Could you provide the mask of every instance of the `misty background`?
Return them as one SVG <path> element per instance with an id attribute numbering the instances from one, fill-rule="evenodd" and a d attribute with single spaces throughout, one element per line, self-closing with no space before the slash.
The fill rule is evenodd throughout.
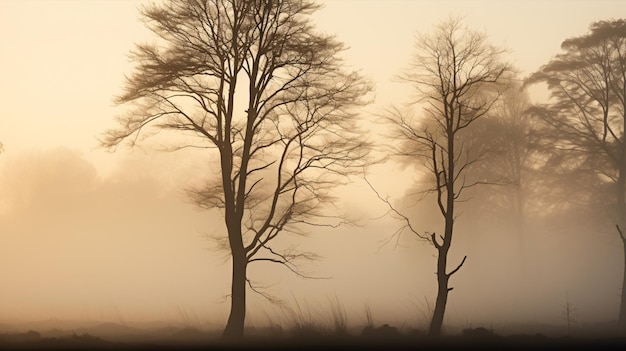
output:
<path id="1" fill-rule="evenodd" d="M 132 65 L 126 55 L 136 42 L 153 40 L 139 19 L 137 8 L 143 1 L 26 1 L 0 0 L 0 140 L 5 147 L 0 159 L 0 321 L 6 323 L 50 319 L 95 320 L 128 323 L 159 320 L 174 323 L 197 319 L 207 327 L 222 325 L 227 317 L 230 270 L 225 253 L 215 251 L 209 236 L 225 232 L 220 212 L 198 210 L 187 199 L 183 189 L 199 181 L 211 167 L 210 157 L 198 162 L 197 151 L 160 152 L 158 142 L 149 141 L 132 150 L 120 147 L 114 154 L 98 148 L 97 136 L 114 125 L 113 116 L 121 112 L 112 103 Z M 521 244 L 512 226 L 484 217 L 469 203 L 459 218 L 450 257 L 451 266 L 467 255 L 467 262 L 454 278 L 445 323 L 460 326 L 527 324 L 565 324 L 562 305 L 568 300 L 575 309 L 575 322 L 581 324 L 614 320 L 618 307 L 622 269 L 621 244 L 616 232 L 598 213 L 576 212 L 560 217 L 539 216 L 528 226 Z M 336 297 L 346 309 L 349 323 L 364 324 L 366 306 L 370 307 L 375 322 L 422 327 L 428 322 L 436 291 L 434 248 L 408 235 L 384 244 L 401 223 L 385 215 L 387 209 L 361 179 L 355 178 L 353 185 L 338 189 L 339 207 L 361 226 L 312 230 L 309 237 L 288 237 L 294 243 L 323 257 L 304 269 L 324 279 L 304 280 L 277 266 L 252 265 L 250 277 L 293 308 L 295 302 L 330 315 L 329 302 Z M 555 55 L 564 39 L 585 33 L 590 22 L 609 18 L 623 12 L 626 6 L 618 1 L 552 1 L 543 3 L 523 1 L 329 1 L 315 17 L 319 31 L 333 33 L 350 47 L 344 59 L 376 83 L 376 101 L 362 113 L 367 118 L 382 106 L 409 98 L 409 89 L 392 78 L 409 63 L 415 31 L 424 32 L 451 12 L 463 15 L 466 26 L 486 32 L 491 43 L 506 43 L 517 66 L 527 75 Z M 408 196 L 407 186 L 417 181 L 413 167 L 389 162 L 372 168 L 367 176 L 379 191 L 411 211 L 414 224 L 424 231 L 441 231 L 441 219 L 433 201 Z M 249 293 L 249 324 L 264 324 L 281 310 L 257 294 Z M 546 98 L 539 89 L 530 93 L 535 102 Z"/>

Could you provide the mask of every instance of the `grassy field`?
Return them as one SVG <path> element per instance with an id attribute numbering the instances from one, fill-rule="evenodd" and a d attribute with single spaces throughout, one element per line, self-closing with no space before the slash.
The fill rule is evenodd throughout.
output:
<path id="1" fill-rule="evenodd" d="M 626 334 L 615 331 L 609 332 L 605 329 L 601 331 L 586 330 L 570 336 L 545 335 L 540 333 L 532 334 L 512 334 L 502 335 L 492 330 L 481 327 L 463 330 L 459 333 L 436 338 L 428 336 L 416 329 L 400 329 L 384 324 L 380 326 L 367 325 L 359 330 L 355 328 L 349 330 L 345 325 L 327 325 L 299 324 L 284 328 L 278 326 L 262 328 L 249 328 L 245 339 L 234 341 L 224 341 L 219 338 L 219 331 L 203 331 L 193 328 L 182 328 L 166 327 L 150 329 L 137 328 L 110 323 L 103 323 L 74 331 L 55 329 L 41 332 L 30 330 L 26 332 L 0 333 L 0 349 L 45 350 L 219 350 L 224 349 L 297 350 L 348 349 L 365 350 L 369 349 L 392 350 L 406 349 L 425 350 L 470 349 L 493 350 L 598 350 L 602 349 L 619 350 L 626 350 Z"/>

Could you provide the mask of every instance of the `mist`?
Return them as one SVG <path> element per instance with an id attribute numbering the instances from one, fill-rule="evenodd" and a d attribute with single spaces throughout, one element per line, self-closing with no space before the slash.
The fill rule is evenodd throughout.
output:
<path id="1" fill-rule="evenodd" d="M 212 215 L 196 211 L 183 201 L 179 192 L 170 189 L 151 172 L 121 170 L 106 178 L 100 177 L 95 168 L 76 151 L 60 148 L 26 153 L 4 161 L 2 171 L 3 214 L 1 218 L 3 231 L 2 260 L 4 287 L 2 313 L 3 319 L 33 320 L 54 318 L 65 319 L 97 319 L 123 321 L 169 318 L 178 309 L 205 308 L 211 297 L 220 296 L 227 273 L 206 251 L 210 245 L 201 235 L 211 229 Z"/>
<path id="2" fill-rule="evenodd" d="M 128 153 L 115 171 L 103 178 L 80 152 L 63 148 L 25 152 L 3 160 L 0 177 L 2 243 L 0 255 L 3 288 L 0 318 L 10 324 L 47 320 L 99 321 L 126 324 L 158 321 L 179 325 L 194 320 L 201 328 L 219 328 L 228 314 L 229 273 L 228 254 L 218 251 L 210 237 L 225 232 L 219 212 L 199 210 L 185 197 L 182 180 L 188 169 L 184 155 L 169 153 Z M 451 329 L 485 324 L 499 329 L 547 325 L 564 326 L 563 307 L 566 300 L 574 306 L 577 325 L 611 321 L 618 304 L 620 255 L 618 236 L 609 229 L 590 224 L 590 217 L 563 218 L 553 222 L 537 221 L 528 229 L 523 252 L 509 227 L 479 218 L 475 219 L 463 211 L 458 220 L 458 238 L 451 251 L 451 265 L 467 255 L 467 263 L 453 281 L 447 323 Z M 302 279 L 288 270 L 271 264 L 252 265 L 250 278 L 282 304 L 272 304 L 260 294 L 250 293 L 249 324 L 260 326 L 286 319 L 299 304 L 321 320 L 330 319 L 332 301 L 338 301 L 346 311 L 350 325 L 365 325 L 368 307 L 376 323 L 423 327 L 427 325 L 436 285 L 434 274 L 434 247 L 409 234 L 392 237 L 402 223 L 385 215 L 386 209 L 362 180 L 338 190 L 338 207 L 356 221 L 357 226 L 309 230 L 309 237 L 291 236 L 287 240 L 321 256 L 320 260 L 308 264 L 303 270 L 318 279 Z M 413 215 L 411 219 L 433 233 L 439 231 L 439 215 L 432 199 L 414 200 L 380 176 L 373 176 L 370 180 L 382 190 L 397 195 Z M 388 171 L 410 183 L 411 169 L 390 165 Z"/>
<path id="3" fill-rule="evenodd" d="M 0 333 L 108 323 L 125 326 L 170 326 L 220 332 L 229 318 L 232 262 L 229 251 L 220 248 L 228 234 L 222 209 L 205 210 L 194 204 L 187 191 L 220 179 L 220 162 L 217 151 L 204 148 L 163 149 L 197 142 L 190 135 L 156 131 L 153 138 L 138 138 L 135 146 L 105 150 L 99 142 L 107 129 L 116 126 L 114 118 L 130 111 L 130 107 L 117 105 L 111 100 L 122 93 L 124 78 L 137 62 L 128 61 L 128 53 L 136 44 L 156 40 L 139 19 L 138 1 L 62 2 L 0 2 L 0 52 L 4 53 L 0 74 L 9 83 L 0 87 L 3 98 L 0 110 Z M 457 205 L 453 240 L 447 268 L 456 267 L 467 255 L 467 260 L 452 278 L 443 326 L 447 335 L 469 328 L 484 327 L 503 333 L 571 335 L 567 327 L 599 330 L 618 321 L 624 264 L 623 246 L 607 204 L 614 200 L 604 193 L 587 201 L 580 185 L 592 178 L 577 179 L 574 173 L 536 191 L 527 206 L 523 223 L 512 217 L 493 194 L 500 190 L 494 184 L 473 188 Z M 402 228 L 407 222 L 393 213 L 383 199 L 407 216 L 412 226 L 426 235 L 444 233 L 444 221 L 435 196 L 422 191 L 433 184 L 421 164 L 371 153 L 378 162 L 335 189 L 329 211 L 350 222 L 339 226 L 302 226 L 303 234 L 284 231 L 276 244 L 320 255 L 298 267 L 305 279 L 281 264 L 254 262 L 246 269 L 253 288 L 247 288 L 245 328 L 290 327 L 303 318 L 328 326 L 345 310 L 347 325 L 359 332 L 373 320 L 375 327 L 387 324 L 403 330 L 428 331 L 437 292 L 437 252 L 432 243 Z M 397 81 L 412 55 L 415 31 L 428 32 L 433 24 L 455 10 L 470 28 L 483 29 L 491 42 L 508 44 L 520 76 L 536 71 L 557 53 L 563 40 L 584 33 L 591 21 L 607 19 L 625 8 L 617 1 L 548 3 L 448 1 L 362 1 L 327 1 L 312 17 L 314 27 L 346 44 L 347 50 L 340 54 L 348 66 L 371 80 L 376 89 L 371 104 L 358 113 L 369 136 L 379 146 L 389 143 L 378 120 L 387 106 L 404 103 L 415 95 L 411 87 Z M 548 102 L 547 87 L 540 84 L 529 91 L 533 103 Z M 240 90 L 236 98 L 244 100 L 249 96 Z M 557 174 L 545 166 L 544 175 Z M 480 138 L 495 139 L 488 131 Z M 248 111 L 245 100 L 239 108 Z"/>

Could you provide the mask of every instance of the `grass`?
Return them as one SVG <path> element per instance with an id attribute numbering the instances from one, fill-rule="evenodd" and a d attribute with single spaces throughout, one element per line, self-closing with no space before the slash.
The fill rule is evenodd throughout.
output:
<path id="1" fill-rule="evenodd" d="M 320 324 L 307 324 L 305 336 L 297 325 L 295 330 L 286 329 L 286 333 L 278 336 L 270 334 L 251 336 L 235 342 L 226 342 L 210 334 L 201 339 L 196 339 L 192 342 L 181 340 L 175 342 L 150 340 L 130 342 L 115 342 L 90 334 L 75 334 L 60 338 L 47 338 L 34 331 L 10 335 L 0 334 L 0 349 L 43 350 L 195 350 L 233 350 L 237 349 L 256 350 L 291 350 L 356 349 L 361 351 L 370 349 L 391 350 L 397 349 L 444 350 L 476 349 L 487 350 L 553 350 L 600 349 L 623 350 L 626 345 L 626 336 L 619 338 L 575 338 L 569 337 L 557 338 L 540 335 L 523 335 L 501 336 L 494 332 L 483 328 L 469 329 L 458 335 L 449 335 L 438 338 L 434 338 L 421 334 L 411 334 L 403 333 L 398 330 L 394 333 L 377 335 L 353 334 L 338 336 L 332 333 L 334 322 L 329 320 Z M 387 330 L 394 327 L 383 325 L 374 329 Z"/>
<path id="2" fill-rule="evenodd" d="M 179 316 L 183 321 L 181 328 L 197 330 L 197 333 L 182 334 L 174 330 L 170 336 L 145 333 L 147 339 L 130 342 L 117 342 L 96 334 L 69 334 L 65 337 L 50 338 L 36 332 L 5 334 L 0 333 L 0 350 L 16 346 L 23 349 L 107 349 L 142 350 L 231 349 L 259 349 L 278 350 L 295 349 L 300 350 L 338 348 L 355 348 L 362 351 L 368 349 L 404 349 L 437 350 L 474 348 L 487 349 L 532 349 L 547 350 L 587 348 L 626 349 L 626 333 L 598 334 L 556 337 L 537 334 L 498 335 L 497 329 L 467 326 L 458 333 L 437 338 L 428 337 L 424 332 L 406 325 L 390 325 L 376 319 L 369 305 L 364 306 L 365 314 L 355 320 L 350 319 L 344 306 L 336 295 L 326 299 L 325 303 L 316 305 L 299 301 L 294 297 L 290 306 L 282 305 L 275 306 L 258 321 L 248 320 L 246 328 L 246 338 L 235 343 L 227 343 L 219 339 L 219 330 L 206 330 L 198 315 L 179 308 Z M 419 311 L 415 311 L 416 321 L 420 315 Z M 610 326 L 601 326 L 605 332 Z"/>
<path id="3" fill-rule="evenodd" d="M 348 319 L 346 310 L 336 295 L 327 299 L 326 307 L 314 306 L 298 301 L 294 295 L 292 306 L 281 305 L 275 310 L 279 314 L 278 318 L 272 317 L 270 313 L 265 313 L 267 321 L 264 324 L 280 330 L 282 335 L 293 338 L 311 338 L 348 335 Z"/>

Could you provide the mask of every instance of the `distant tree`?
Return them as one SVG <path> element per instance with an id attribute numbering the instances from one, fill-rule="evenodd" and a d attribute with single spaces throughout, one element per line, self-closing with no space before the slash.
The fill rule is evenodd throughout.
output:
<path id="1" fill-rule="evenodd" d="M 510 89 L 506 91 L 487 114 L 462 136 L 463 140 L 485 150 L 485 156 L 482 161 L 474 165 L 468 177 L 474 182 L 488 179 L 490 183 L 472 193 L 472 201 L 463 211 L 471 216 L 486 219 L 491 228 L 496 223 L 513 234 L 521 252 L 524 251 L 525 234 L 529 216 L 537 214 L 537 202 L 544 202 L 549 193 L 546 189 L 548 184 L 542 174 L 542 165 L 545 161 L 542 149 L 541 136 L 544 131 L 528 111 L 531 105 L 527 92 L 523 88 L 521 82 L 516 82 Z"/>
<path id="2" fill-rule="evenodd" d="M 593 22 L 587 34 L 565 40 L 561 46 L 563 51 L 527 79 L 527 84 L 546 83 L 552 97 L 548 103 L 534 107 L 531 111 L 554 130 L 551 136 L 553 165 L 569 175 L 575 174 L 580 184 L 577 193 L 585 195 L 585 201 L 591 201 L 604 193 L 603 201 L 611 204 L 607 212 L 616 225 L 624 247 L 624 256 L 626 260 L 626 239 L 619 229 L 626 227 L 626 143 L 624 139 L 626 120 L 626 19 Z M 626 265 L 625 261 L 619 317 L 620 322 L 626 326 Z M 613 200 L 604 200 L 611 196 Z"/>
<path id="3" fill-rule="evenodd" d="M 332 37 L 315 32 L 308 17 L 320 7 L 310 0 L 171 0 L 143 7 L 142 14 L 147 25 L 161 40 L 156 45 L 140 44 L 131 55 L 137 63 L 136 71 L 127 80 L 125 92 L 117 98 L 117 104 L 131 104 L 137 108 L 117 118 L 120 128 L 110 130 L 102 142 L 105 147 L 113 148 L 127 139 L 132 146 L 145 129 L 176 131 L 181 138 L 174 148 L 194 147 L 210 149 L 219 155 L 219 179 L 209 179 L 205 187 L 190 190 L 190 196 L 201 207 L 222 209 L 227 231 L 226 245 L 232 259 L 231 310 L 223 334 L 225 338 L 243 336 L 246 310 L 246 284 L 250 284 L 247 267 L 254 262 L 272 262 L 280 264 L 301 275 L 295 260 L 311 258 L 310 254 L 288 249 L 282 251 L 275 246 L 277 237 L 284 233 L 301 233 L 303 225 L 336 225 L 341 218 L 324 210 L 333 200 L 331 189 L 342 182 L 353 171 L 360 170 L 369 147 L 359 129 L 355 107 L 364 103 L 371 86 L 356 73 L 347 72 L 337 55 L 345 48 Z M 199 159 L 198 164 L 206 163 L 206 159 Z"/>
<path id="4" fill-rule="evenodd" d="M 576 309 L 569 298 L 569 294 L 566 294 L 565 302 L 561 304 L 562 310 L 562 316 L 565 321 L 566 321 L 568 333 L 571 337 L 571 332 L 572 326 L 576 321 Z"/>
<path id="5" fill-rule="evenodd" d="M 427 190 L 436 194 L 437 204 L 444 221 L 444 235 L 439 235 L 419 232 L 403 214 L 393 208 L 388 200 L 384 199 L 394 212 L 402 217 L 407 223 L 407 228 L 423 240 L 428 240 L 437 250 L 437 273 L 438 291 L 429 331 L 430 335 L 440 335 L 449 292 L 449 280 L 464 264 L 466 257 L 450 271 L 448 267 L 448 256 L 454 232 L 455 204 L 461 200 L 465 190 L 485 182 L 481 180 L 470 182 L 468 176 L 471 167 L 482 160 L 486 151 L 463 137 L 463 133 L 470 129 L 475 122 L 487 114 L 508 87 L 513 70 L 510 64 L 502 60 L 505 50 L 488 44 L 485 34 L 468 29 L 462 25 L 460 19 L 450 19 L 437 25 L 431 34 L 417 36 L 417 52 L 412 60 L 410 70 L 401 77 L 413 85 L 417 92 L 416 104 L 423 108 L 423 118 L 418 118 L 413 114 L 394 109 L 385 116 L 393 131 L 391 136 L 394 141 L 392 152 L 399 157 L 422 161 L 430 176 L 433 186 Z"/>

